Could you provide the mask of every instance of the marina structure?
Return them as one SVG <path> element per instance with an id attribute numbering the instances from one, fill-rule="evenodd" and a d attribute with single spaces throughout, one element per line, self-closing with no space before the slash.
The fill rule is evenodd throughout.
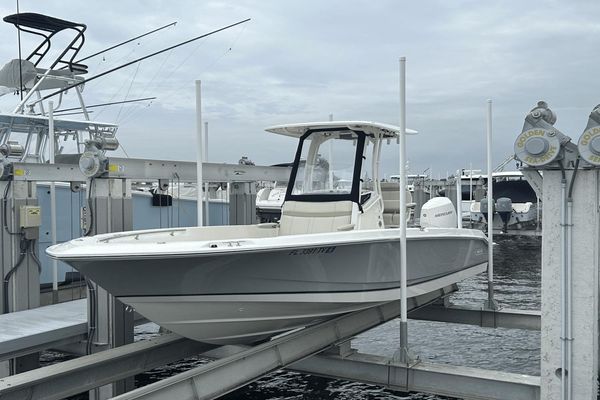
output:
<path id="1" fill-rule="evenodd" d="M 482 233 L 460 228 L 461 213 L 442 198 L 421 207 L 421 228 L 406 229 L 407 205 L 405 174 L 401 174 L 391 216 L 386 219 L 384 192 L 375 179 L 369 189 L 361 176 L 365 141 L 373 140 L 371 164 L 376 172 L 378 147 L 387 136 L 403 139 L 407 132 L 403 117 L 399 128 L 357 121 L 272 126 L 272 131 L 301 139 L 293 168 L 175 161 L 111 157 L 118 144 L 115 125 L 90 121 L 79 89 L 85 67 L 64 54 L 77 49 L 86 25 L 31 14 L 25 18 L 7 17 L 9 22 L 36 28 L 48 20 L 47 30 L 75 29 L 76 41 L 46 71 L 17 60 L 31 70 L 31 86 L 12 80 L 26 95 L 13 114 L 0 115 L 0 182 L 2 227 L 0 231 L 3 312 L 0 316 L 0 398 L 5 399 L 59 399 L 89 390 L 92 399 L 205 399 L 218 397 L 280 368 L 369 383 L 404 392 L 418 391 L 462 398 L 491 399 L 594 399 L 597 391 L 598 357 L 598 258 L 600 135 L 600 108 L 595 107 L 577 145 L 553 126 L 556 115 L 542 102 L 527 114 L 523 130 L 515 142 L 515 156 L 526 165 L 523 172 L 543 201 L 546 212 L 543 216 L 542 312 L 499 309 L 494 300 L 491 245 Z M 320 316 L 301 314 L 298 308 L 280 318 L 263 303 L 260 312 L 270 312 L 269 326 L 257 329 L 242 318 L 202 315 L 220 330 L 212 337 L 193 324 L 195 310 L 179 307 L 178 321 L 193 328 L 193 333 L 169 321 L 164 324 L 176 332 L 133 343 L 133 326 L 148 317 L 162 323 L 173 315 L 173 308 L 158 316 L 129 298 L 145 293 L 131 291 L 137 278 L 143 290 L 180 289 L 206 278 L 195 274 L 175 278 L 181 286 L 168 287 L 170 276 L 155 276 L 152 283 L 141 269 L 136 272 L 134 258 L 158 253 L 175 265 L 189 252 L 208 265 L 220 264 L 214 253 L 229 254 L 236 250 L 241 255 L 262 249 L 266 259 L 245 261 L 255 275 L 245 272 L 237 263 L 235 276 L 213 274 L 222 284 L 243 285 L 234 295 L 272 279 L 274 267 L 259 269 L 274 258 L 269 252 L 282 250 L 290 257 L 304 257 L 297 269 L 310 267 L 324 288 L 319 309 L 331 305 L 335 310 Z M 496 328 L 542 330 L 541 377 L 424 362 L 413 358 L 408 348 L 407 317 Z M 229 189 L 228 224 L 241 226 L 181 228 L 133 231 L 136 209 L 133 192 L 134 182 L 156 182 L 159 193 L 151 198 L 173 211 L 176 199 L 166 189 L 182 182 L 206 183 L 227 181 Z M 45 214 L 50 212 L 50 256 L 71 261 L 86 274 L 86 299 L 39 307 L 41 225 Z M 381 244 L 362 251 L 370 256 L 357 262 L 372 271 L 389 265 L 388 280 L 369 285 L 384 272 L 351 283 L 338 271 L 325 268 L 335 264 L 323 259 L 349 243 L 358 249 L 362 242 Z M 383 356 L 357 353 L 350 345 L 354 336 L 400 316 L 400 354 Z M 352 157 L 349 182 L 335 187 L 330 173 L 315 181 L 318 146 L 329 139 L 345 140 Z M 255 225 L 255 181 L 289 181 L 280 224 Z M 457 290 L 461 273 L 483 272 L 488 265 L 488 301 L 479 307 L 455 307 L 448 304 L 447 296 Z M 62 182 L 81 197 L 73 208 L 81 211 L 81 232 L 74 228 L 74 242 L 58 244 L 56 208 Z M 215 360 L 141 388 L 133 388 L 133 375 L 192 355 Z M 41 91 L 71 86 L 80 101 L 84 121 L 54 117 L 54 102 Z M 82 356 L 39 369 L 39 351 L 57 349 Z M 332 287 L 339 284 L 361 287 L 352 291 L 352 307 L 338 308 L 341 300 L 331 301 Z M 235 302 L 226 312 L 243 315 L 251 300 L 220 297 L 222 303 Z M 38 187 L 48 187 L 50 206 L 40 205 Z M 121 264 L 104 277 L 103 266 L 120 257 Z M 304 149 L 307 153 L 302 184 L 297 179 Z M 390 296 L 369 300 L 369 292 L 390 290 Z M 449 220 L 453 225 L 439 228 L 422 224 Z M 360 254 L 350 252 L 341 262 L 351 264 Z M 197 201 L 196 219 L 203 221 L 201 201 Z M 417 241 L 427 242 L 431 248 L 415 250 Z M 280 280 L 299 278 L 288 271 Z M 233 332 L 227 322 L 233 322 L 242 331 Z M 58 74 L 53 68 L 60 64 L 68 66 Z M 351 278 L 363 278 L 359 267 Z M 273 320 L 295 323 L 273 326 Z M 45 56 L 38 48 L 30 57 Z M 70 141 L 71 151 L 58 145 Z M 263 322 L 265 315 L 250 317 Z M 179 292 L 185 296 L 205 293 Z"/>

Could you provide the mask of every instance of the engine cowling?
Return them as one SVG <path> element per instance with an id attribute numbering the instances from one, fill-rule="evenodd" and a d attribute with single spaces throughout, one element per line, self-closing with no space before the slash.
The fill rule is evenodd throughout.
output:
<path id="1" fill-rule="evenodd" d="M 453 204 L 450 199 L 443 197 L 437 197 L 429 200 L 422 206 L 420 216 L 420 225 L 424 228 L 457 228 L 457 215 Z"/>

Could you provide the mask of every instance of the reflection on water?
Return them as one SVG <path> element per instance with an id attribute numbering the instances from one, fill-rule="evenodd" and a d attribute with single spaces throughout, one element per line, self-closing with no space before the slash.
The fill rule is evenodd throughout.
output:
<path id="1" fill-rule="evenodd" d="M 423 321 L 409 321 L 409 340 L 412 351 L 423 361 L 473 367 L 534 375 L 539 375 L 540 332 L 518 330 L 481 328 L 471 326 Z M 228 400 L 239 399 L 273 400 L 278 399 L 361 399 L 367 400 L 394 399 L 420 399 L 437 400 L 445 397 L 414 393 L 403 395 L 374 386 L 351 382 L 323 378 L 281 370 L 223 397 Z M 495 238 L 494 254 L 495 274 L 495 297 L 502 308 L 538 310 L 540 306 L 541 240 L 537 238 Z M 353 347 L 362 352 L 386 356 L 390 356 L 398 346 L 398 321 L 392 321 L 359 336 L 353 342 Z M 451 303 L 458 305 L 480 307 L 487 298 L 487 274 L 482 274 L 459 284 L 461 290 L 451 296 Z M 197 365 L 201 360 L 191 359 L 137 376 L 138 384 L 146 384 Z"/>

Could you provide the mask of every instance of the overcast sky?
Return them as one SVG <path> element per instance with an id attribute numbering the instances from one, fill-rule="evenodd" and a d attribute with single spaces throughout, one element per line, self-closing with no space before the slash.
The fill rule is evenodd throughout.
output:
<path id="1" fill-rule="evenodd" d="M 90 76 L 152 52 L 246 18 L 253 18 L 250 22 L 132 66 L 87 84 L 84 93 L 88 105 L 156 95 L 157 100 L 134 106 L 98 108 L 92 116 L 100 121 L 120 123 L 119 138 L 130 157 L 193 160 L 195 156 L 195 79 L 203 80 L 203 119 L 209 122 L 209 161 L 234 163 L 244 154 L 260 165 L 291 161 L 296 144 L 294 140 L 263 132 L 264 127 L 275 124 L 327 120 L 330 113 L 335 119 L 369 120 L 398 124 L 398 57 L 407 56 L 407 127 L 418 130 L 420 135 L 408 138 L 408 156 L 413 174 L 432 166 L 435 177 L 470 165 L 485 170 L 485 111 L 487 98 L 494 100 L 494 166 L 511 154 L 514 140 L 521 130 L 524 117 L 540 98 L 547 101 L 558 116 L 557 128 L 577 141 L 594 106 L 600 102 L 598 38 L 600 34 L 600 2 L 566 1 L 261 1 L 122 1 L 20 0 L 21 12 L 36 12 L 87 24 L 86 41 L 81 57 L 176 20 L 178 25 L 88 61 Z M 0 26 L 0 63 L 17 57 L 17 36 L 15 27 L 2 22 Z M 397 173 L 396 146 L 389 146 L 384 164 L 384 174 Z M 9 94 L 0 99 L 0 110 L 7 113 L 18 98 Z M 3 16 L 15 13 L 15 1 L 1 1 L 0 12 Z M 24 58 L 32 50 L 34 42 L 22 36 Z M 75 96 L 71 92 L 62 107 L 72 105 Z"/>

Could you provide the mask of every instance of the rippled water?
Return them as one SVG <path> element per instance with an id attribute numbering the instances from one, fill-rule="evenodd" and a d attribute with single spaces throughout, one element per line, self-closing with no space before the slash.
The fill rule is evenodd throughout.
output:
<path id="1" fill-rule="evenodd" d="M 409 325 L 409 341 L 411 349 L 421 360 L 432 362 L 489 369 L 534 375 L 539 375 L 540 361 L 540 332 L 518 330 L 481 328 L 463 325 L 410 320 Z M 414 393 L 406 395 L 385 390 L 379 387 L 352 382 L 328 379 L 287 371 L 280 371 L 272 374 L 225 396 L 228 400 L 239 399 L 274 400 L 283 399 L 446 399 L 443 397 Z M 503 308 L 536 310 L 540 308 L 541 239 L 521 237 L 517 238 L 498 238 L 494 247 L 495 281 L 495 298 Z M 353 347 L 362 352 L 386 356 L 390 356 L 398 346 L 398 321 L 391 321 L 359 336 L 353 342 Z M 487 276 L 483 274 L 460 283 L 460 291 L 451 296 L 452 304 L 480 307 L 486 299 Z M 193 367 L 205 361 L 193 358 L 136 376 L 137 384 L 144 385 L 173 374 Z M 138 338 L 156 334 L 156 326 L 149 324 L 136 329 Z"/>

